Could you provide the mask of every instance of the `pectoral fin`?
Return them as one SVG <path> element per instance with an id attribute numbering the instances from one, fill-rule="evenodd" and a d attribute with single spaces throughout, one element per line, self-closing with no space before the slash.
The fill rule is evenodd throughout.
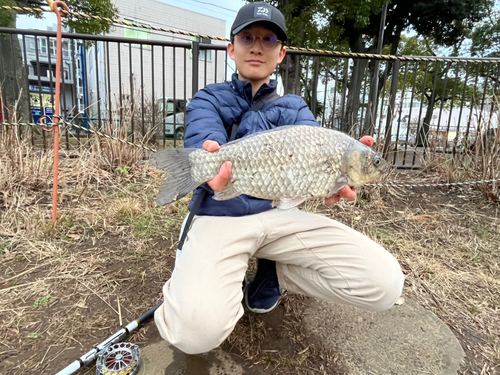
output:
<path id="1" fill-rule="evenodd" d="M 327 195 L 327 197 L 330 197 L 335 194 L 345 186 L 349 183 L 348 182 L 347 178 L 343 177 L 340 177 L 330 189 Z"/>
<path id="2" fill-rule="evenodd" d="M 213 198 L 214 200 L 221 201 L 229 200 L 241 195 L 243 195 L 235 189 L 233 184 L 227 184 L 221 192 L 215 192 Z"/>
<path id="3" fill-rule="evenodd" d="M 299 197 L 297 198 L 280 198 L 279 203 L 276 201 L 273 202 L 273 206 L 275 206 L 277 202 L 277 208 L 281 210 L 285 210 L 290 209 L 297 206 L 306 200 L 308 199 L 306 198 Z"/>

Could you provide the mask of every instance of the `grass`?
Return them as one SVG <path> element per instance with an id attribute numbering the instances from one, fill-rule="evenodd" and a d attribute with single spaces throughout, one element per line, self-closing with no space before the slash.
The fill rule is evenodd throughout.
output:
<path id="1" fill-rule="evenodd" d="M 33 305 L 33 308 L 36 309 L 38 308 L 47 306 L 48 302 L 49 302 L 51 297 L 49 293 L 47 296 L 39 298 L 37 298 Z"/>
<path id="2" fill-rule="evenodd" d="M 158 207 L 153 200 L 165 176 L 147 165 L 144 150 L 91 139 L 83 148 L 61 152 L 58 221 L 54 227 L 51 222 L 51 182 L 52 152 L 38 152 L 12 132 L 1 132 L 0 137 L 0 297 L 0 372 L 8 375 L 54 373 L 115 331 L 120 325 L 135 319 L 162 298 L 161 288 L 172 272 L 180 227 L 186 214 L 190 196 L 166 207 Z M 485 191 L 465 188 L 418 189 L 404 190 L 374 187 L 363 189 L 356 204 L 342 202 L 328 209 L 318 201 L 307 202 L 302 209 L 327 215 L 352 227 L 380 243 L 398 258 L 406 276 L 405 295 L 437 314 L 455 333 L 468 355 L 463 370 L 464 374 L 500 372 L 500 208 Z M 304 296 L 288 295 L 279 307 L 278 322 L 269 317 L 245 314 L 223 347 L 249 364 L 275 374 L 344 374 L 341 357 L 318 342 L 312 342 L 301 324 L 309 302 Z M 450 164 L 441 164 L 435 159 L 425 170 L 411 174 L 394 174 L 389 178 L 399 181 L 440 182 L 485 176 L 469 164 L 449 173 Z M 151 321 L 127 340 L 143 343 L 160 339 Z"/>

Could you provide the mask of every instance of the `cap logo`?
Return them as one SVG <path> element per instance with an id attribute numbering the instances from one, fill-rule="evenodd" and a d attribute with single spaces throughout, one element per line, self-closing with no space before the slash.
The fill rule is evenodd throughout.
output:
<path id="1" fill-rule="evenodd" d="M 257 6 L 255 9 L 254 13 L 254 17 L 263 17 L 270 18 L 271 14 L 270 15 L 271 11 L 268 7 L 262 6 Z"/>

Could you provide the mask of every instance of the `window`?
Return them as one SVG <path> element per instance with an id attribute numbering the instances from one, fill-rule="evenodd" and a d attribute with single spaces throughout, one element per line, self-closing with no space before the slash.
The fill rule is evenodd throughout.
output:
<path id="1" fill-rule="evenodd" d="M 27 47 L 27 52 L 31 52 L 35 53 L 35 42 L 33 37 L 26 36 Z"/>
<path id="2" fill-rule="evenodd" d="M 158 102 L 158 110 L 159 112 L 163 112 L 163 106 L 165 102 L 166 101 L 166 105 L 165 112 L 167 114 L 173 114 L 175 108 L 175 113 L 179 113 L 184 112 L 186 106 L 186 102 L 182 99 L 176 99 L 175 103 L 175 107 L 174 104 L 173 98 L 167 98 L 162 100 L 160 99 Z"/>
<path id="3" fill-rule="evenodd" d="M 211 63 L 212 59 L 212 50 L 200 50 L 199 53 L 199 60 L 205 61 L 205 55 L 206 57 L 206 61 Z M 191 37 L 191 41 L 200 41 L 200 43 L 207 44 L 211 44 L 211 39 L 205 38 Z M 190 52 L 190 58 L 192 58 L 192 49 Z"/>
<path id="4" fill-rule="evenodd" d="M 56 55 L 56 51 L 57 45 L 56 40 L 52 39 L 50 39 L 50 52 L 51 56 L 55 56 Z"/>
<path id="5" fill-rule="evenodd" d="M 151 38 L 151 33 L 147 30 L 142 28 L 134 27 L 129 27 L 127 26 L 124 30 L 124 35 L 126 38 L 141 39 L 150 40 Z M 130 19 L 125 19 L 125 21 L 134 23 L 139 24 L 145 24 L 142 22 Z M 148 45 L 143 45 L 143 48 L 146 49 L 150 50 L 152 46 Z M 132 46 L 136 47 L 140 47 L 139 46 L 138 44 L 132 44 Z"/>
<path id="6" fill-rule="evenodd" d="M 42 38 L 38 39 L 38 47 L 39 53 L 46 54 L 47 54 L 47 39 L 45 38 Z"/>
<path id="7" fill-rule="evenodd" d="M 63 59 L 69 57 L 69 47 L 67 39 L 66 41 L 62 41 L 62 55 Z M 57 44 L 57 40 L 55 39 L 50 39 L 50 51 L 51 57 L 56 55 Z"/>
<path id="8" fill-rule="evenodd" d="M 55 76 L 56 66 L 57 65 L 53 64 L 50 67 L 49 64 L 45 62 L 39 62 L 37 65 L 36 61 L 32 61 L 32 63 L 34 70 L 34 75 L 37 76 L 50 78 L 52 75 L 48 72 L 52 71 L 53 76 Z"/>

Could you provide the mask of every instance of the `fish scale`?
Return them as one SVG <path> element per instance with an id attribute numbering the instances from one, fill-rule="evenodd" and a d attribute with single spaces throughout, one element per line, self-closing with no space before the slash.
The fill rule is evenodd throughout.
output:
<path id="1" fill-rule="evenodd" d="M 243 194 L 265 199 L 281 200 L 290 199 L 298 200 L 330 196 L 346 185 L 359 186 L 371 181 L 380 174 L 385 164 L 382 158 L 367 146 L 343 133 L 330 129 L 304 125 L 297 126 L 285 126 L 251 135 L 223 145 L 215 153 L 199 149 L 163 150 L 152 156 L 152 160 L 159 168 L 169 171 L 171 175 L 162 187 L 157 201 L 161 204 L 169 203 L 185 195 L 191 190 L 216 176 L 224 162 L 230 161 L 232 165 L 230 181 L 221 193 L 216 193 L 213 199 L 224 200 Z"/>

